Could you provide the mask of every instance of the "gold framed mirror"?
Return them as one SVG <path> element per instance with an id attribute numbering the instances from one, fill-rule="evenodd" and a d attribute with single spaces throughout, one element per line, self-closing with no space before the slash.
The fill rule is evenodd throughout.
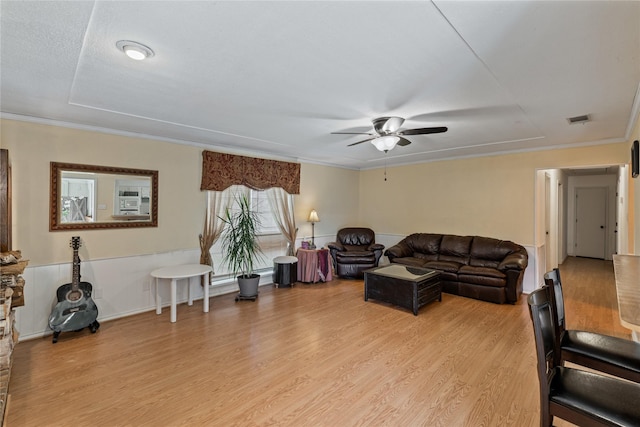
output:
<path id="1" fill-rule="evenodd" d="M 123 228 L 146 227 L 158 227 L 158 171 L 105 166 L 51 162 L 50 181 L 50 231 Z"/>

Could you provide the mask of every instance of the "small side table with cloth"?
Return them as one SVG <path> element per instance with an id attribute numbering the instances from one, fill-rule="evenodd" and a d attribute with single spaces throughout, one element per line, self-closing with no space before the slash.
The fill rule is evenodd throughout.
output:
<path id="1" fill-rule="evenodd" d="M 331 264 L 329 258 L 329 249 L 306 249 L 298 248 L 296 255 L 298 259 L 297 274 L 297 278 L 299 282 L 312 283 L 332 281 L 332 275 Z"/>

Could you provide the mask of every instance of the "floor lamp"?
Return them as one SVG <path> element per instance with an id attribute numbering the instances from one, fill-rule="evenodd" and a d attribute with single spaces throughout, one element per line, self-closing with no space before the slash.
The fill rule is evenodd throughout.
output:
<path id="1" fill-rule="evenodd" d="M 320 221 L 317 213 L 315 209 L 311 211 L 309 215 L 308 222 L 311 222 L 312 226 L 312 239 L 310 247 L 310 249 L 314 249 L 316 248 L 314 240 L 314 229 L 315 223 Z"/>

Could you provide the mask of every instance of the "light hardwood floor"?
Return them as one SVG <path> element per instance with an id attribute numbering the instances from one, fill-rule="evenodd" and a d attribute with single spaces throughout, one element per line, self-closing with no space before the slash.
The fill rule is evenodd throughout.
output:
<path id="1" fill-rule="evenodd" d="M 8 426 L 270 426 L 539 426 L 539 401 L 533 334 L 524 294 L 517 305 L 500 305 L 444 294 L 442 301 L 429 304 L 415 317 L 410 311 L 363 299 L 363 281 L 335 280 L 326 284 L 298 285 L 290 289 L 262 286 L 257 302 L 234 302 L 234 294 L 211 298 L 211 313 L 202 313 L 200 303 L 178 305 L 178 322 L 170 324 L 168 308 L 160 315 L 151 312 L 103 323 L 96 335 L 87 331 L 63 333 L 55 346 L 48 337 L 19 343 L 15 349 L 10 389 L 11 400 L 6 419 Z M 619 325 L 612 262 L 571 258 L 561 266 L 569 327 L 589 329 L 627 338 L 631 333 Z"/>

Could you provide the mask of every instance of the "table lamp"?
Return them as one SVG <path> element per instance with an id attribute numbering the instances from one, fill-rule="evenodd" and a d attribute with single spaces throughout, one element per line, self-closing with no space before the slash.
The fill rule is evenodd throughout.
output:
<path id="1" fill-rule="evenodd" d="M 310 247 L 310 249 L 315 249 L 316 247 L 314 241 L 314 229 L 315 223 L 320 221 L 317 213 L 315 209 L 312 209 L 309 215 L 308 222 L 311 222 L 312 226 L 312 241 Z"/>

